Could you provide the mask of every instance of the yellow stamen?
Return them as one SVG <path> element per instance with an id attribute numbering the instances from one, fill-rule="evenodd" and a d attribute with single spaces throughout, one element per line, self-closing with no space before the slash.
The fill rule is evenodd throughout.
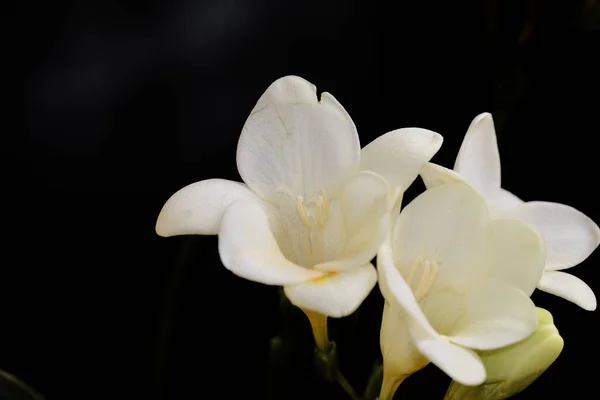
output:
<path id="1" fill-rule="evenodd" d="M 419 301 L 427 295 L 434 283 L 439 273 L 439 262 L 434 260 L 424 259 L 421 257 L 416 257 L 413 261 L 407 273 L 406 282 L 411 288 L 417 301 Z M 418 265 L 420 268 L 420 277 L 415 289 L 413 285 L 413 281 Z"/>

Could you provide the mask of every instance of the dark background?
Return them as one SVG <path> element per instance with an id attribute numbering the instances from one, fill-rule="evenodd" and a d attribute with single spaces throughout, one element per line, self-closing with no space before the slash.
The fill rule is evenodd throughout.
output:
<path id="1" fill-rule="evenodd" d="M 309 327 L 302 317 L 291 312 L 291 322 L 280 316 L 277 288 L 244 281 L 225 270 L 219 262 L 216 237 L 159 238 L 154 231 L 155 219 L 168 196 L 191 182 L 213 177 L 240 180 L 235 165 L 235 147 L 244 122 L 258 98 L 273 80 L 288 74 L 300 75 L 337 97 L 355 120 L 363 146 L 386 131 L 415 125 L 441 132 L 446 141 L 433 161 L 451 167 L 469 123 L 480 111 L 494 114 L 503 164 L 503 186 L 526 200 L 546 200 L 570 204 L 600 223 L 600 207 L 596 196 L 599 74 L 600 1 L 462 1 L 379 2 L 240 0 L 107 1 L 87 0 L 78 2 L 20 2 L 9 38 L 16 55 L 4 60 L 26 77 L 20 91 L 24 115 L 19 131 L 5 124 L 3 255 L 1 287 L 0 367 L 20 377 L 51 399 L 150 399 L 155 400 L 265 398 L 265 375 L 274 375 L 288 393 L 278 398 L 347 398 L 335 385 L 317 384 L 311 372 Z M 558 361 L 519 398 L 562 398 L 563 391 L 577 399 L 597 390 L 598 312 L 587 312 L 568 302 L 537 291 L 533 301 L 552 312 L 566 345 Z M 361 391 L 379 352 L 378 337 L 382 300 L 376 288 L 356 316 L 332 322 L 332 335 L 339 343 L 343 373 Z M 398 398 L 442 398 L 450 379 L 431 365 L 401 385 Z M 282 364 L 268 370 L 269 339 L 286 326 L 299 337 L 296 348 L 284 353 Z M 597 252 L 572 272 L 600 293 Z M 417 180 L 406 199 L 418 194 L 422 184 Z"/>

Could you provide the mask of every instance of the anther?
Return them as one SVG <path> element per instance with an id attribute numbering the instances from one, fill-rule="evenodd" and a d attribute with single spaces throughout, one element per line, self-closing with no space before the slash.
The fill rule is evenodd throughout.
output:
<path id="1" fill-rule="evenodd" d="M 303 197 L 298 195 L 297 200 L 297 209 L 300 217 L 302 221 L 307 227 L 313 228 L 317 225 L 307 216 L 305 209 L 303 205 Z"/>

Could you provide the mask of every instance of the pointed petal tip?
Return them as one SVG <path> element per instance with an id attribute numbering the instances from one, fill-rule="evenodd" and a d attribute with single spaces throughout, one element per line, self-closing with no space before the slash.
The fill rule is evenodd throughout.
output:
<path id="1" fill-rule="evenodd" d="M 472 125 L 473 124 L 475 124 L 485 120 L 491 120 L 493 123 L 493 117 L 491 113 L 487 112 L 483 112 L 479 114 L 473 119 Z"/>
<path id="2" fill-rule="evenodd" d="M 155 226 L 155 231 L 158 236 L 163 237 L 168 237 L 177 236 L 185 233 L 177 232 L 177 228 L 174 228 L 175 223 L 171 221 L 175 219 L 175 212 L 172 207 L 173 199 L 173 195 L 163 206 L 157 218 Z"/>
<path id="3" fill-rule="evenodd" d="M 162 222 L 162 211 L 161 213 L 157 219 L 157 221 L 155 227 L 155 232 L 158 236 L 165 237 L 169 237 L 168 231 L 164 229 Z"/>
<path id="4" fill-rule="evenodd" d="M 214 235 L 218 233 L 223 214 L 228 206 L 235 201 L 241 199 L 255 199 L 256 197 L 245 185 L 238 182 L 215 178 L 192 183 L 175 192 L 164 204 L 157 218 L 155 230 L 160 237 L 167 237 L 181 235 Z"/>
<path id="5" fill-rule="evenodd" d="M 541 291 L 560 297 L 577 305 L 587 311 L 595 311 L 597 304 L 597 300 L 594 292 L 586 283 L 579 278 L 571 274 L 559 271 L 545 271 L 537 287 Z"/>
<path id="6" fill-rule="evenodd" d="M 472 350 L 451 343 L 444 338 L 434 340 L 417 340 L 417 346 L 420 352 L 445 373 L 458 383 L 467 386 L 476 386 L 484 383 L 487 377 L 486 371 L 482 361 L 478 355 Z"/>
<path id="7" fill-rule="evenodd" d="M 317 103 L 317 89 L 315 85 L 300 76 L 292 75 L 287 75 L 276 80 L 270 85 L 266 92 L 274 98 L 280 101 L 288 103 Z"/>
<path id="8" fill-rule="evenodd" d="M 442 135 L 430 130 L 419 128 L 401 128 L 386 133 L 365 146 L 361 151 L 360 170 L 377 172 L 390 182 L 393 187 L 397 185 L 407 188 L 412 184 L 425 164 L 438 152 L 442 145 L 443 141 Z"/>
<path id="9" fill-rule="evenodd" d="M 590 224 L 596 244 L 596 249 L 600 244 L 600 228 L 590 217 Z"/>
<path id="10" fill-rule="evenodd" d="M 587 311 L 595 311 L 597 307 L 597 300 L 595 295 L 592 291 L 589 301 L 584 303 L 578 304 L 580 307 Z"/>

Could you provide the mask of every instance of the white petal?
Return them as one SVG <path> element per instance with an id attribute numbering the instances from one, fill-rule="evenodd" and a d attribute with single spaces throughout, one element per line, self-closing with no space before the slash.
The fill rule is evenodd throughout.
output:
<path id="1" fill-rule="evenodd" d="M 387 240 L 381 247 L 377 257 L 377 268 L 379 276 L 379 281 L 380 289 L 385 299 L 394 305 L 402 309 L 433 338 L 439 336 L 430 324 L 415 298 L 412 290 L 408 285 L 394 264 L 392 249 L 390 244 Z"/>
<path id="2" fill-rule="evenodd" d="M 463 314 L 448 336 L 452 342 L 477 350 L 488 350 L 500 348 L 517 342 L 525 338 L 535 331 L 538 322 L 535 306 L 529 297 L 518 289 L 501 281 L 488 281 L 474 287 L 465 294 L 465 298 Z"/>
<path id="3" fill-rule="evenodd" d="M 513 219 L 500 219 L 492 221 L 492 232 L 494 247 L 494 262 L 492 272 L 494 277 L 499 278 L 521 290 L 529 296 L 533 293 L 544 271 L 545 261 L 545 248 L 543 239 L 539 233 L 529 225 L 521 221 Z"/>
<path id="4" fill-rule="evenodd" d="M 389 186 L 386 180 L 375 173 L 364 171 L 354 176 L 343 190 L 341 201 L 341 221 L 331 221 L 332 228 L 326 233 L 332 236 L 341 236 L 345 238 L 343 246 L 333 260 L 315 266 L 315 269 L 326 271 L 340 271 L 358 267 L 367 263 L 372 260 L 389 232 L 390 220 L 388 199 L 389 193 Z M 341 242 L 332 237 L 328 242 Z"/>
<path id="5" fill-rule="evenodd" d="M 419 302 L 419 306 L 436 332 L 442 335 L 447 335 L 455 325 L 460 316 L 464 306 L 464 296 L 452 290 L 436 290 L 431 292 Z"/>
<path id="6" fill-rule="evenodd" d="M 389 374 L 395 376 L 406 376 L 426 366 L 430 361 L 418 351 L 409 332 L 408 325 L 410 322 L 407 315 L 401 308 L 395 307 L 393 303 L 386 301 L 384 305 L 380 335 L 380 343 L 384 366 L 385 374 Z"/>
<path id="7" fill-rule="evenodd" d="M 285 286 L 284 291 L 289 300 L 296 306 L 323 314 L 332 317 L 343 317 L 351 314 L 358 308 L 374 287 L 377 281 L 377 273 L 374 266 L 369 263 L 361 267 L 345 272 L 327 274 L 320 278 L 295 285 Z"/>
<path id="8" fill-rule="evenodd" d="M 418 349 L 423 354 L 433 363 L 455 381 L 465 385 L 474 386 L 485 382 L 486 374 L 484 366 L 478 355 L 473 351 L 454 344 L 448 341 L 448 339 L 443 337 L 433 338 L 417 326 L 412 325 L 410 331 Z"/>
<path id="9" fill-rule="evenodd" d="M 521 205 L 525 202 L 505 189 L 499 188 L 489 194 L 486 198 L 489 206 L 495 208 L 499 210 L 509 210 Z"/>
<path id="10" fill-rule="evenodd" d="M 546 271 L 543 275 L 538 285 L 538 289 L 551 294 L 558 296 L 574 303 L 588 311 L 594 311 L 597 305 L 597 301 L 594 293 L 588 285 L 580 279 L 573 275 L 567 273 L 556 271 Z"/>
<path id="11" fill-rule="evenodd" d="M 386 178 L 392 187 L 399 186 L 406 190 L 417 177 L 422 167 L 435 155 L 442 145 L 443 139 L 439 134 L 425 129 L 415 128 L 404 128 L 389 132 L 377 138 L 362 149 L 361 154 L 360 169 L 364 171 L 373 171 Z"/>
<path id="12" fill-rule="evenodd" d="M 395 225 L 392 239 L 394 259 L 403 276 L 409 281 L 411 276 L 416 279 L 408 283 L 416 290 L 423 275 L 433 272 L 436 280 L 431 290 L 450 285 L 457 291 L 461 291 L 472 282 L 487 274 L 491 266 L 489 216 L 485 202 L 478 192 L 461 182 L 434 187 L 425 191 L 404 208 Z M 425 263 L 435 264 L 434 271 L 425 272 Z"/>
<path id="13" fill-rule="evenodd" d="M 524 201 L 508 191 L 499 187 L 490 188 L 484 192 L 482 192 L 462 175 L 457 172 L 433 163 L 428 163 L 421 170 L 420 175 L 424 182 L 427 189 L 435 187 L 443 184 L 455 182 L 463 182 L 472 186 L 481 193 L 490 208 L 490 211 L 496 213 L 496 211 L 500 212 L 514 208 L 524 203 Z"/>
<path id="14" fill-rule="evenodd" d="M 219 251 L 221 260 L 226 268 L 235 274 L 246 279 L 270 285 L 286 285 L 299 283 L 324 276 L 321 272 L 307 269 L 293 263 L 286 259 L 281 252 L 269 226 L 269 222 L 264 210 L 257 201 L 240 200 L 234 203 L 227 208 L 223 217 L 219 234 Z"/>
<path id="15" fill-rule="evenodd" d="M 425 164 L 420 172 L 421 179 L 422 178 L 427 189 L 433 188 L 444 184 L 451 183 L 458 183 L 460 182 L 468 184 L 464 177 L 452 170 L 434 163 L 428 162 L 430 163 Z"/>
<path id="16" fill-rule="evenodd" d="M 488 113 L 482 113 L 473 120 L 464 138 L 455 163 L 454 170 L 464 177 L 470 184 L 474 186 L 486 195 L 492 191 L 501 187 L 501 179 L 500 160 L 497 143 L 495 130 L 492 116 Z"/>
<path id="17" fill-rule="evenodd" d="M 327 93 L 323 93 L 319 102 L 316 92 L 316 87 L 304 79 L 294 76 L 286 76 L 272 83 L 259 100 L 245 123 L 238 143 L 237 156 L 237 163 L 240 174 L 249 187 L 263 198 L 270 200 L 280 192 L 286 193 L 295 200 L 297 196 L 303 196 L 305 201 L 314 201 L 321 190 L 325 190 L 331 198 L 335 197 L 348 176 L 357 170 L 360 159 L 360 145 L 355 126 L 350 117 L 334 97 Z"/>
<path id="18" fill-rule="evenodd" d="M 572 207 L 563 204 L 537 201 L 524 203 L 511 211 L 511 216 L 521 219 L 535 226 L 543 236 L 546 244 L 546 270 L 560 270 L 574 266 L 584 261 L 596 248 L 600 242 L 600 229 L 589 217 Z"/>
<path id="19" fill-rule="evenodd" d="M 217 234 L 226 208 L 232 203 L 240 199 L 253 199 L 257 196 L 249 190 L 246 185 L 237 182 L 220 179 L 210 179 L 191 184 L 181 189 L 171 196 L 162 208 L 156 223 L 156 231 L 158 235 L 165 237 L 190 234 L 207 235 L 213 235 Z"/>

